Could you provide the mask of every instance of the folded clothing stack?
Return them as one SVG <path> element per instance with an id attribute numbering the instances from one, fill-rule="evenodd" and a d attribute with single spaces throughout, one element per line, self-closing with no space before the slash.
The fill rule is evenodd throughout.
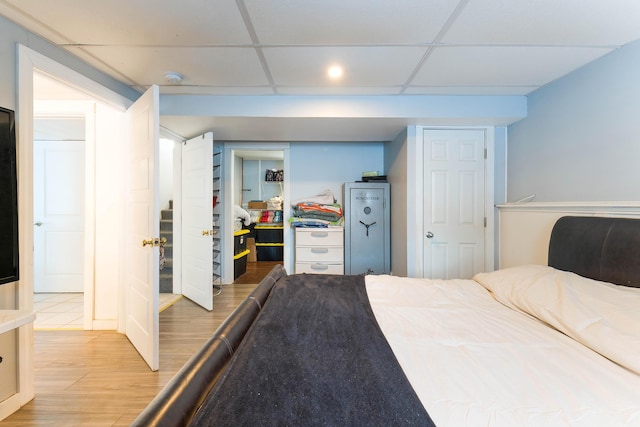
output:
<path id="1" fill-rule="evenodd" d="M 282 210 L 263 210 L 261 213 L 259 218 L 257 222 L 260 223 L 282 223 L 283 219 Z"/>
<path id="2" fill-rule="evenodd" d="M 340 205 L 336 203 L 333 195 L 329 189 L 320 194 L 304 199 L 298 201 L 292 205 L 292 215 L 289 220 L 294 227 L 328 227 L 334 225 L 341 225 L 343 221 L 343 211 Z"/>
<path id="3" fill-rule="evenodd" d="M 337 222 L 342 218 L 343 214 L 342 208 L 339 204 L 335 203 L 331 205 L 326 205 L 315 203 L 299 203 L 293 207 L 293 216 L 303 218 L 322 219 L 331 222 Z"/>

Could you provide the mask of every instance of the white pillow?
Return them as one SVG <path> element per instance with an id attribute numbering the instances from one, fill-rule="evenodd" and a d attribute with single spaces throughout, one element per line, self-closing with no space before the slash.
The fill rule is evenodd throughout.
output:
<path id="1" fill-rule="evenodd" d="M 640 289 L 621 286 L 585 278 L 575 274 L 540 265 L 526 265 L 475 275 L 474 280 L 493 293 L 496 299 L 507 306 L 530 315 L 548 324 L 586 346 L 615 362 L 640 375 Z"/>

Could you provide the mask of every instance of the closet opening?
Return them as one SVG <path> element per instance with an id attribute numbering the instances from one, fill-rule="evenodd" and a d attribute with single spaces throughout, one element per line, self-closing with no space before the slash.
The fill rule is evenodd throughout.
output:
<path id="1" fill-rule="evenodd" d="M 235 175 L 233 185 L 234 221 L 233 225 L 234 245 L 234 283 L 257 283 L 277 264 L 284 264 L 285 256 L 285 189 L 286 174 L 283 150 L 234 150 Z"/>

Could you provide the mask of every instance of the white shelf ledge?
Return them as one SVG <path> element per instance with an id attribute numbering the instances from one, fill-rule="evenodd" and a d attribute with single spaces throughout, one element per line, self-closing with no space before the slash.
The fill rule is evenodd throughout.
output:
<path id="1" fill-rule="evenodd" d="M 32 322 L 35 320 L 36 316 L 35 312 L 26 310 L 0 310 L 0 334 L 6 332 L 10 330 L 15 329 Z"/>

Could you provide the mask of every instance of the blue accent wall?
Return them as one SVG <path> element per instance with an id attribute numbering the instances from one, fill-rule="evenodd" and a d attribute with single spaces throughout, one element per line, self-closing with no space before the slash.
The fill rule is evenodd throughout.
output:
<path id="1" fill-rule="evenodd" d="M 582 201 L 640 201 L 640 41 L 636 41 L 532 93 L 528 98 L 528 117 L 508 127 L 508 139 L 507 200 L 514 201 L 532 194 L 536 194 L 535 202 Z"/>
<path id="2" fill-rule="evenodd" d="M 317 194 L 325 190 L 331 190 L 338 201 L 342 205 L 342 183 L 347 182 L 353 182 L 361 179 L 363 171 L 370 171 L 377 170 L 380 174 L 384 173 L 384 144 L 380 142 L 329 142 L 319 143 L 306 142 L 302 143 L 291 143 L 290 158 L 291 201 Z"/>

